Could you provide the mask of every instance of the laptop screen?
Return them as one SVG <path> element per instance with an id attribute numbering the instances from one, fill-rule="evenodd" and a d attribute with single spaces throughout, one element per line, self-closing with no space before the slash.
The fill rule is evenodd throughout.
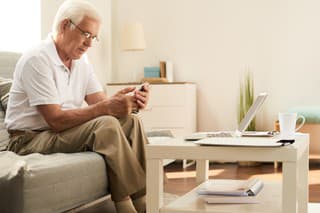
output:
<path id="1" fill-rule="evenodd" d="M 252 105 L 249 109 L 245 116 L 241 121 L 237 130 L 240 132 L 241 132 L 245 131 L 248 126 L 259 110 L 264 102 L 267 96 L 267 93 L 260 93 Z"/>

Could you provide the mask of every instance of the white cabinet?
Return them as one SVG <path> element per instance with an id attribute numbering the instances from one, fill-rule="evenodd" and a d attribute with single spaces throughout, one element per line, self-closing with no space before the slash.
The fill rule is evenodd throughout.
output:
<path id="1" fill-rule="evenodd" d="M 142 120 L 146 131 L 155 130 L 171 130 L 175 137 L 182 137 L 190 134 L 196 131 L 196 85 L 193 83 L 178 82 L 176 83 L 172 83 L 150 84 L 150 97 L 148 105 L 145 109 L 140 111 L 138 115 Z M 107 95 L 110 96 L 122 88 L 129 86 L 137 86 L 140 84 L 121 84 L 107 84 Z"/>

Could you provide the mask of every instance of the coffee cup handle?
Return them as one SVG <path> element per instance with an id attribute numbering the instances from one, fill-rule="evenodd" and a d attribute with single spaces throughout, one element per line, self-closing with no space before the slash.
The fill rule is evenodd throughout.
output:
<path id="1" fill-rule="evenodd" d="M 305 117 L 301 115 L 298 116 L 296 121 L 299 121 L 297 120 L 302 119 L 302 121 L 299 125 L 295 130 L 296 131 L 297 131 L 304 125 L 305 121 Z"/>

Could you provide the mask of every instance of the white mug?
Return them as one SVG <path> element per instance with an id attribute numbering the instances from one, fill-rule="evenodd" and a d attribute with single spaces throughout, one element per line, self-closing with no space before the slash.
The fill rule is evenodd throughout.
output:
<path id="1" fill-rule="evenodd" d="M 295 135 L 296 130 L 297 131 L 304 125 L 305 121 L 305 117 L 301 115 L 297 116 L 297 113 L 292 113 L 287 112 L 283 113 L 279 113 L 279 117 L 280 135 L 281 139 L 294 139 Z M 302 120 L 298 127 L 296 129 L 296 124 L 299 119 L 301 119 Z"/>

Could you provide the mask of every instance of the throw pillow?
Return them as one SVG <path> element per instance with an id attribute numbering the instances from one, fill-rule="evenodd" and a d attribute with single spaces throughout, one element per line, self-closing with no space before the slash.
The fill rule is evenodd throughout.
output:
<path id="1" fill-rule="evenodd" d="M 8 100 L 9 96 L 9 92 L 12 84 L 12 80 L 10 79 L 0 79 L 0 104 L 2 108 L 3 111 L 6 111 L 7 107 Z"/>
<path id="2" fill-rule="evenodd" d="M 9 91 L 11 87 L 12 83 L 12 80 L 8 79 L 5 79 L 0 77 L 0 151 L 5 150 L 8 144 L 9 140 L 9 136 L 3 122 L 4 122 L 4 118 L 5 112 L 7 108 L 8 99 L 9 95 Z"/>
<path id="3" fill-rule="evenodd" d="M 5 119 L 0 119 L 0 152 L 7 149 L 7 147 L 9 143 L 9 135 L 6 128 L 5 127 L 3 121 Z"/>

